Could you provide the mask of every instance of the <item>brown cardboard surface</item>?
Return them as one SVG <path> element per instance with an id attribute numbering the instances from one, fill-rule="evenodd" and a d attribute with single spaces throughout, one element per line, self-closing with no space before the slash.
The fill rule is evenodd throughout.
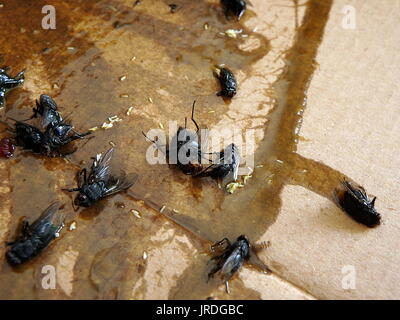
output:
<path id="1" fill-rule="evenodd" d="M 303 138 L 298 145 L 298 151 L 301 155 L 324 163 L 318 170 L 325 170 L 325 165 L 340 171 L 362 184 L 369 193 L 377 196 L 377 208 L 383 218 L 383 224 L 376 229 L 368 230 L 349 219 L 328 200 L 299 186 L 288 186 L 281 195 L 283 206 L 278 220 L 263 237 L 273 242 L 268 254 L 281 276 L 292 281 L 318 298 L 399 299 L 399 277 L 396 268 L 398 264 L 397 249 L 399 244 L 398 201 L 396 185 L 400 178 L 397 151 L 400 141 L 396 131 L 400 125 L 398 84 L 399 44 L 393 40 L 397 31 L 391 27 L 399 18 L 398 10 L 400 1 L 335 1 L 317 59 L 319 67 L 313 78 L 308 94 L 308 102 L 300 134 Z M 357 25 L 356 30 L 346 30 L 341 27 L 342 8 L 350 3 L 356 9 Z M 346 276 L 345 266 L 354 266 L 356 273 L 356 288 L 348 290 L 342 289 L 342 279 Z"/>

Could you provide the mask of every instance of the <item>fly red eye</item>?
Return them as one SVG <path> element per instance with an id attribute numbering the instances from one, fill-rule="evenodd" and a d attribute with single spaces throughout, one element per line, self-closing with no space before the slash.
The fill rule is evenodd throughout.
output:
<path id="1" fill-rule="evenodd" d="M 9 158 L 13 156 L 15 149 L 15 147 L 10 140 L 11 139 L 5 138 L 4 138 L 0 140 L 0 157 Z"/>

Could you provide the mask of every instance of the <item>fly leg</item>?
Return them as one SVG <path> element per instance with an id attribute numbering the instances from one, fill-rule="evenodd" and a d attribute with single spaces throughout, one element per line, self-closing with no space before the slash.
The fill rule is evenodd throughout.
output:
<path id="1" fill-rule="evenodd" d="M 229 246 L 230 248 L 231 244 L 229 240 L 230 239 L 224 238 L 222 240 L 217 242 L 211 246 L 211 250 L 214 252 L 216 247 L 221 247 L 222 245 L 226 246 L 224 248 L 225 251 Z"/>
<path id="2" fill-rule="evenodd" d="M 5 101 L 5 91 L 6 90 L 2 89 L 0 91 L 0 107 L 3 106 L 3 105 Z"/>
<path id="3" fill-rule="evenodd" d="M 86 168 L 82 169 L 82 170 L 78 172 L 77 176 L 78 188 L 81 188 L 87 181 L 87 169 Z"/>
<path id="4" fill-rule="evenodd" d="M 70 192 L 74 192 L 81 191 L 81 188 L 72 188 L 70 189 L 66 188 L 61 189 L 64 191 Z"/>

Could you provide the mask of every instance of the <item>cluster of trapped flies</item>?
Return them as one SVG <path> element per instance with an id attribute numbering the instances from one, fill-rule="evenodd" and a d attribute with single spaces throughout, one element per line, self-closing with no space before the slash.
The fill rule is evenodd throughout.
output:
<path id="1" fill-rule="evenodd" d="M 50 96 L 42 94 L 33 109 L 32 118 L 22 121 L 11 119 L 12 123 L 2 121 L 12 137 L 0 139 L 0 157 L 9 158 L 13 156 L 16 146 L 47 157 L 63 157 L 76 151 L 67 147 L 75 140 L 83 139 L 92 133 L 91 131 L 83 133 L 76 132 L 69 119 L 63 119 L 54 100 Z M 193 137 L 197 135 L 199 128 L 194 118 L 195 103 L 193 103 L 191 118 L 197 129 L 197 133 L 181 127 L 176 132 L 177 137 L 184 136 L 185 140 L 177 140 L 176 148 L 165 151 L 168 158 L 181 152 L 191 153 L 190 162 L 183 164 L 178 159 L 177 166 L 185 174 L 197 177 L 209 177 L 226 181 L 236 181 L 240 159 L 238 148 L 233 143 L 217 154 L 217 159 L 205 167 L 202 160 L 207 157 Z M 85 168 L 77 173 L 77 187 L 72 189 L 64 189 L 64 191 L 78 193 L 74 200 L 74 206 L 89 207 L 103 198 L 128 189 L 133 185 L 137 178 L 136 174 L 121 173 L 118 177 L 110 174 L 110 164 L 114 149 L 112 148 L 103 154 L 96 154 L 89 170 Z M 6 260 L 13 266 L 17 266 L 35 257 L 55 239 L 64 225 L 64 216 L 59 210 L 62 204 L 54 202 L 31 224 L 24 220 L 21 233 L 14 241 L 6 243 L 10 247 L 6 253 Z M 240 235 L 233 244 L 226 238 L 211 246 L 212 256 L 212 265 L 208 275 L 209 279 L 218 274 L 220 279 L 226 283 L 250 257 L 251 245 L 246 235 Z M 374 227 L 380 224 L 381 217 L 374 208 L 375 198 L 371 200 L 363 188 L 349 181 L 343 180 L 339 188 L 334 191 L 336 202 L 346 213 L 356 221 L 369 227 Z M 221 90 L 217 95 L 233 99 L 237 89 L 237 83 L 232 71 L 223 67 L 218 67 L 215 74 L 221 85 Z M 0 107 L 4 106 L 6 92 L 24 83 L 24 70 L 14 77 L 10 76 L 6 67 L 0 70 Z M 246 2 L 242 0 L 220 0 L 228 19 L 235 18 L 239 20 L 246 11 Z M 38 126 L 26 123 L 37 118 L 41 119 Z M 157 141 L 150 141 L 158 147 Z"/>

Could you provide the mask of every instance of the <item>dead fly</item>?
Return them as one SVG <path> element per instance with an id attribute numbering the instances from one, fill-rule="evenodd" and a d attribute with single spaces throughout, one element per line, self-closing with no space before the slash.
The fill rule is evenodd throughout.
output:
<path id="1" fill-rule="evenodd" d="M 229 69 L 222 67 L 217 67 L 214 71 L 214 75 L 216 76 L 220 83 L 221 87 L 221 91 L 217 93 L 217 96 L 221 96 L 229 98 L 231 98 L 236 94 L 237 88 L 237 82 L 233 74 Z"/>
<path id="2" fill-rule="evenodd" d="M 178 9 L 178 5 L 174 4 L 169 4 L 170 9 L 170 13 L 175 13 Z"/>
<path id="3" fill-rule="evenodd" d="M 41 124 L 43 128 L 47 128 L 51 124 L 52 126 L 56 126 L 62 122 L 62 118 L 57 109 L 57 105 L 53 99 L 49 95 L 42 94 L 39 100 L 40 101 L 36 100 L 36 108 L 32 108 L 34 113 L 32 118 L 36 118 L 41 115 Z"/>
<path id="4" fill-rule="evenodd" d="M 228 18 L 231 15 L 235 16 L 239 21 L 240 19 L 245 12 L 246 11 L 246 7 L 247 5 L 245 0 L 221 0 L 221 4 L 225 12 L 225 14 Z"/>
<path id="5" fill-rule="evenodd" d="M 202 163 L 202 153 L 199 141 L 199 127 L 194 118 L 195 105 L 196 101 L 194 101 L 192 107 L 192 112 L 191 119 L 196 127 L 196 132 L 187 129 L 187 120 L 185 117 L 185 127 L 179 127 L 177 132 L 173 138 L 170 148 L 167 148 L 165 152 L 167 157 L 168 163 L 176 163 L 180 170 L 187 175 L 195 175 L 203 170 Z M 156 141 L 149 139 L 144 132 L 143 134 L 149 141 L 153 142 L 158 149 L 163 150 L 162 146 L 159 146 Z"/>
<path id="6" fill-rule="evenodd" d="M 39 115 L 41 118 L 41 129 L 21 121 L 14 120 L 16 125 L 13 129 L 9 124 L 7 129 L 14 134 L 14 138 L 16 145 L 36 153 L 48 156 L 64 156 L 72 153 L 76 150 L 70 151 L 66 151 L 65 148 L 68 144 L 78 139 L 81 139 L 92 133 L 90 131 L 82 134 L 80 134 L 73 130 L 73 126 L 67 121 L 63 120 L 61 116 L 58 112 L 56 103 L 48 95 L 41 95 L 40 102 L 36 101 L 37 106 L 34 110 L 33 119 Z"/>
<path id="7" fill-rule="evenodd" d="M 34 126 L 30 125 L 26 123 L 14 120 L 15 121 L 15 125 L 14 129 L 10 127 L 7 129 L 15 135 L 13 139 L 16 145 L 21 147 L 24 149 L 30 150 L 35 153 L 43 153 L 43 146 L 45 138 L 44 137 L 44 133 L 39 129 Z"/>
<path id="8" fill-rule="evenodd" d="M 75 140 L 80 139 L 92 133 L 91 131 L 81 134 L 75 131 L 69 121 L 63 119 L 57 110 L 57 105 L 53 99 L 50 96 L 42 94 L 40 97 L 40 102 L 36 101 L 36 108 L 34 108 L 34 113 L 33 117 L 41 116 L 41 126 L 45 131 L 44 148 L 48 150 L 47 154 L 60 149 L 65 145 Z"/>
<path id="9" fill-rule="evenodd" d="M 114 149 L 110 148 L 104 155 L 98 153 L 95 157 L 89 174 L 87 176 L 87 169 L 85 168 L 78 173 L 78 187 L 71 189 L 63 189 L 70 192 L 78 191 L 79 193 L 73 202 L 76 206 L 89 207 L 102 198 L 103 198 L 127 189 L 133 185 L 137 178 L 137 174 L 133 174 L 127 175 L 122 171 L 119 177 L 110 176 L 110 163 Z"/>
<path id="10" fill-rule="evenodd" d="M 17 76 L 13 78 L 7 74 L 6 67 L 6 69 L 0 69 L 0 107 L 4 106 L 5 100 L 5 94 L 9 91 L 17 87 L 23 83 L 24 81 L 24 71 L 22 71 L 16 75 Z"/>
<path id="11" fill-rule="evenodd" d="M 381 217 L 374 207 L 376 197 L 370 200 L 364 188 L 360 186 L 356 186 L 350 182 L 344 180 L 341 184 L 341 189 L 336 189 L 334 195 L 335 199 L 342 209 L 356 221 L 369 227 L 374 227 L 380 224 Z"/>
<path id="12" fill-rule="evenodd" d="M 23 263 L 38 255 L 41 251 L 49 245 L 51 241 L 57 237 L 64 225 L 63 221 L 64 215 L 59 213 L 60 203 L 58 202 L 54 202 L 47 208 L 35 222 L 30 225 L 26 220 L 23 222 L 22 233 L 15 241 L 6 243 L 11 247 L 6 254 L 6 258 L 11 265 L 15 266 Z"/>
<path id="13" fill-rule="evenodd" d="M 239 151 L 236 145 L 232 143 L 226 147 L 223 151 L 217 153 L 217 160 L 212 164 L 204 169 L 200 172 L 195 175 L 201 177 L 205 177 L 209 176 L 215 179 L 221 179 L 223 184 L 225 185 L 232 181 L 236 181 L 238 176 L 238 171 L 240 163 L 240 156 Z"/>
<path id="14" fill-rule="evenodd" d="M 213 266 L 208 274 L 208 280 L 218 273 L 220 279 L 226 283 L 242 266 L 244 262 L 248 260 L 250 256 L 250 243 L 247 237 L 241 234 L 233 244 L 226 238 L 214 244 L 211 248 L 212 252 L 215 254 L 209 262 L 213 262 L 215 266 Z"/>

